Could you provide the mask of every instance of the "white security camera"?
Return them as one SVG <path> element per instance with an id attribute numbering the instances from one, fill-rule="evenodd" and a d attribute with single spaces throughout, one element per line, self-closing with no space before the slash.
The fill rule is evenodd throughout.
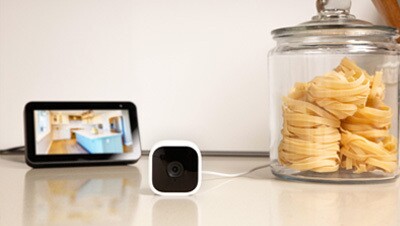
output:
<path id="1" fill-rule="evenodd" d="M 149 185 L 152 191 L 156 194 L 161 195 L 178 196 L 191 195 L 197 192 L 201 186 L 202 174 L 202 157 L 199 148 L 193 143 L 188 141 L 170 140 L 157 142 L 152 148 L 149 155 Z"/>

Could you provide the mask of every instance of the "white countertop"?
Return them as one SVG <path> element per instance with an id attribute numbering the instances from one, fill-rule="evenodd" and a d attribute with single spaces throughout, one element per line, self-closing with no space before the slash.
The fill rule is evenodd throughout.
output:
<path id="1" fill-rule="evenodd" d="M 84 136 L 89 139 L 99 139 L 112 137 L 116 136 L 120 136 L 123 134 L 119 133 L 103 132 L 96 134 L 90 133 L 92 132 L 85 131 L 75 130 L 74 133 Z"/>
<path id="2" fill-rule="evenodd" d="M 389 183 L 362 185 L 339 185 L 293 182 L 278 180 L 271 174 L 270 169 L 262 169 L 240 178 L 221 178 L 205 175 L 199 193 L 191 197 L 177 198 L 164 198 L 152 194 L 148 186 L 147 175 L 147 157 L 142 157 L 138 163 L 132 166 L 40 169 L 32 169 L 23 163 L 23 156 L 0 156 L 0 226 L 21 225 L 141 225 L 165 225 L 205 226 L 214 225 L 294 225 L 298 226 L 307 225 L 325 226 L 336 225 L 388 226 L 400 225 L 400 199 L 399 180 Z M 268 159 L 262 158 L 217 157 L 204 157 L 203 170 L 232 173 L 241 172 L 266 163 Z"/>

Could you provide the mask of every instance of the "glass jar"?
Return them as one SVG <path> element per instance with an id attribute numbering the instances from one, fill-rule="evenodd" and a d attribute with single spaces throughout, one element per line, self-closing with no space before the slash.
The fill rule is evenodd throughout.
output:
<path id="1" fill-rule="evenodd" d="M 350 0 L 317 0 L 318 15 L 313 17 L 311 21 L 296 26 L 277 29 L 272 31 L 272 35 L 277 44 L 269 53 L 269 68 L 270 102 L 275 109 L 271 109 L 272 147 L 271 151 L 272 171 L 278 177 L 294 180 L 345 183 L 357 183 L 381 181 L 397 178 L 398 172 L 399 109 L 398 104 L 399 51 L 395 40 L 398 36 L 398 32 L 395 28 L 384 26 L 376 26 L 364 21 L 358 20 L 349 13 L 351 4 Z"/>

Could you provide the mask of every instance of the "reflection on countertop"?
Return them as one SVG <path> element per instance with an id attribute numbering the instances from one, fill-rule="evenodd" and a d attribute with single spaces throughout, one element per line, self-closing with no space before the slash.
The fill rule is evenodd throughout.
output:
<path id="1" fill-rule="evenodd" d="M 99 225 L 127 225 L 131 224 L 136 211 L 141 180 L 141 176 L 139 171 L 136 167 L 126 166 L 120 166 L 116 167 L 70 168 L 33 169 L 27 172 L 25 176 L 24 219 L 24 225 L 80 225 L 84 224 Z"/>
<path id="2" fill-rule="evenodd" d="M 153 204 L 152 211 L 152 226 L 164 226 L 168 222 L 172 222 L 174 226 L 199 226 L 199 218 L 198 207 L 196 201 L 194 197 L 177 197 L 173 198 L 169 197 L 158 197 Z"/>
<path id="3" fill-rule="evenodd" d="M 148 159 L 145 155 L 134 166 L 33 169 L 28 168 L 25 163 L 17 162 L 0 155 L 0 181 L 4 181 L 0 187 L 0 226 L 19 225 L 31 226 L 46 225 L 70 226 L 77 225 L 108 225 L 112 226 L 125 225 L 156 226 L 183 225 L 188 226 L 219 225 L 314 226 L 336 226 L 340 225 L 365 226 L 400 226 L 400 180 L 377 184 L 326 184 L 284 181 L 275 178 L 268 169 L 261 169 L 243 177 L 233 178 L 222 178 L 210 175 L 204 175 L 201 188 L 196 195 L 188 197 L 161 197 L 153 194 L 148 185 Z M 204 156 L 202 169 L 228 173 L 242 172 L 265 163 L 267 158 L 221 157 L 210 157 Z"/>
<path id="4" fill-rule="evenodd" d="M 272 182 L 272 202 L 271 225 L 300 225 L 316 225 L 353 225 L 374 226 L 383 225 L 387 226 L 392 225 L 400 225 L 400 201 L 399 191 L 400 181 L 396 180 L 388 183 L 372 184 L 350 184 L 344 185 L 289 182 L 281 181 Z"/>

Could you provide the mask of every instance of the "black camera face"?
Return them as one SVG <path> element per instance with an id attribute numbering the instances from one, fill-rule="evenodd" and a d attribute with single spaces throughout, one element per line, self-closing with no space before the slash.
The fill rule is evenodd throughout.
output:
<path id="1" fill-rule="evenodd" d="M 183 147 L 179 146 L 174 147 L 164 146 L 155 150 L 152 156 L 152 183 L 155 189 L 161 192 L 189 192 L 193 190 L 198 186 L 199 172 L 199 158 L 197 152 L 192 148 L 184 146 Z"/>

